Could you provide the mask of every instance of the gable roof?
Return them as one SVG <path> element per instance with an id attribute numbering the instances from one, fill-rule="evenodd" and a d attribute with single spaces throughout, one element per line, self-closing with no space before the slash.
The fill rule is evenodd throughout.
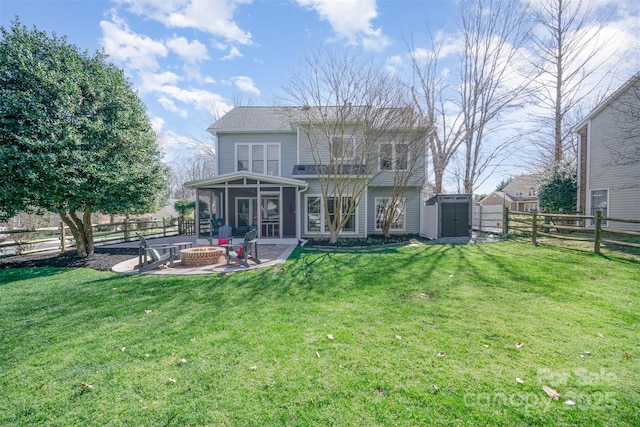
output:
<path id="1" fill-rule="evenodd" d="M 213 177 L 186 182 L 182 185 L 192 188 L 199 188 L 217 185 L 223 185 L 236 180 L 246 180 L 259 181 L 263 184 L 269 184 L 289 186 L 293 186 L 306 189 L 309 183 L 297 179 L 280 177 L 254 173 L 246 171 L 241 171 L 239 172 L 234 172 Z"/>
<path id="2" fill-rule="evenodd" d="M 222 132 L 295 132 L 295 128 L 291 125 L 291 119 L 287 112 L 292 107 L 263 107 L 241 106 L 234 108 L 220 118 L 210 126 L 208 130 L 213 133 Z"/>
<path id="3" fill-rule="evenodd" d="M 510 195 L 518 191 L 523 191 L 527 190 L 531 187 L 537 188 L 539 184 L 542 174 L 527 174 L 513 177 L 509 183 L 504 187 L 502 191 Z"/>
<path id="4" fill-rule="evenodd" d="M 636 84 L 640 81 L 640 71 L 633 76 L 614 92 L 601 103 L 593 110 L 585 116 L 582 120 L 572 127 L 572 132 L 578 132 L 581 128 L 587 124 L 587 122 L 597 115 L 610 105 L 621 95 L 625 92 L 631 87 Z"/>
<path id="5" fill-rule="evenodd" d="M 395 123 L 397 129 L 415 130 L 425 126 L 421 119 L 414 115 L 408 115 L 409 110 L 405 108 L 374 108 L 375 114 L 366 113 L 372 109 L 367 106 L 354 106 L 342 107 L 332 106 L 318 107 L 252 106 L 241 106 L 234 108 L 214 122 L 207 130 L 212 133 L 257 132 L 296 132 L 297 124 L 320 123 L 337 120 L 341 122 L 345 121 L 356 123 L 364 117 L 369 117 L 375 122 L 386 127 Z"/>

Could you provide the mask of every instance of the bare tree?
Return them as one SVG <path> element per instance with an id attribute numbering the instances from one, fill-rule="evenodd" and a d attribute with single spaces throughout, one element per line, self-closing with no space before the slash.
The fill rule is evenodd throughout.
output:
<path id="1" fill-rule="evenodd" d="M 517 4 L 496 0 L 475 0 L 471 2 L 464 2 L 461 9 L 461 29 L 463 40 L 463 47 L 460 56 L 460 97 L 458 107 L 462 114 L 464 161 L 464 173 L 463 182 L 464 192 L 471 193 L 503 159 L 513 151 L 512 143 L 518 139 L 514 136 L 506 136 L 501 132 L 509 124 L 503 120 L 506 113 L 522 106 L 522 97 L 527 87 L 526 80 L 515 77 L 519 56 L 519 50 L 526 38 L 527 32 L 524 26 L 524 9 L 517 10 Z"/>
<path id="2" fill-rule="evenodd" d="M 570 120 L 576 116 L 571 112 L 580 105 L 587 96 L 592 96 L 592 91 L 587 91 L 584 86 L 589 82 L 590 87 L 601 87 L 611 76 L 606 73 L 598 74 L 604 64 L 611 59 L 612 54 L 605 54 L 605 47 L 611 46 L 611 40 L 605 36 L 603 30 L 607 16 L 594 7 L 592 2 L 580 0 L 541 0 L 532 4 L 531 13 L 536 29 L 532 32 L 533 50 L 531 64 L 537 71 L 535 101 L 545 111 L 536 117 L 538 128 L 542 130 L 536 144 L 543 156 L 557 162 L 568 156 L 574 155 Z M 601 88 L 603 94 L 608 88 L 608 84 Z"/>
<path id="3" fill-rule="evenodd" d="M 434 189 L 436 193 L 443 193 L 443 178 L 447 167 L 463 141 L 462 115 L 460 111 L 451 111 L 450 107 L 452 99 L 446 97 L 453 91 L 439 66 L 439 59 L 441 55 L 444 41 L 437 41 L 430 35 L 426 48 L 417 48 L 412 41 L 410 48 L 410 55 L 412 66 L 412 77 L 410 85 L 414 106 L 433 130 L 427 134 L 427 142 L 431 157 L 432 169 L 434 176 Z"/>
<path id="4" fill-rule="evenodd" d="M 514 8 L 514 3 L 497 0 L 475 0 L 462 2 L 460 10 L 460 47 L 453 41 L 446 42 L 430 36 L 425 48 L 409 47 L 412 66 L 412 80 L 411 85 L 414 104 L 434 130 L 428 137 L 436 192 L 442 192 L 444 175 L 452 162 L 456 160 L 454 175 L 459 191 L 471 193 L 515 150 L 513 143 L 518 140 L 516 132 L 507 130 L 512 123 L 504 117 L 507 113 L 522 106 L 528 79 L 521 77 L 519 49 L 523 44 L 527 32 L 524 26 L 524 9 Z M 450 73 L 440 64 L 451 51 L 458 51 L 459 63 L 458 73 Z"/>
<path id="5" fill-rule="evenodd" d="M 205 151 L 200 148 L 191 147 L 185 155 L 179 157 L 172 162 L 171 167 L 171 175 L 169 191 L 169 196 L 173 198 L 184 199 L 194 197 L 194 190 L 183 186 L 185 182 L 197 180 L 215 176 L 216 170 L 216 164 L 215 153 L 209 150 Z"/>
<path id="6" fill-rule="evenodd" d="M 394 167 L 394 192 L 381 221 L 392 222 L 394 214 L 390 213 L 397 202 L 403 195 L 400 183 L 422 188 L 424 173 L 415 173 L 420 166 L 424 167 L 424 134 L 420 135 L 420 123 L 410 104 L 403 86 L 370 58 L 344 51 L 327 50 L 310 52 L 292 74 L 284 89 L 288 97 L 287 101 L 297 108 L 282 109 L 298 123 L 301 134 L 306 137 L 307 149 L 299 151 L 310 154 L 307 160 L 313 163 L 313 170 L 308 172 L 316 178 L 324 202 L 322 207 L 330 237 L 330 242 L 336 242 L 341 230 L 353 220 L 354 213 L 368 187 L 376 178 L 390 173 L 385 155 L 381 155 L 381 144 L 391 142 L 395 149 L 407 150 L 404 158 L 408 160 L 401 171 Z"/>

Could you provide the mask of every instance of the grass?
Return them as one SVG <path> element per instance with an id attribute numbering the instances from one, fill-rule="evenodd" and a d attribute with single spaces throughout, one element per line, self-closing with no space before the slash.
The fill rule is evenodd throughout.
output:
<path id="1" fill-rule="evenodd" d="M 269 269 L 249 271 L 227 276 L 131 277 L 84 269 L 0 269 L 0 425 L 348 425 L 640 425 L 640 262 L 577 251 L 511 242 L 482 245 L 418 245 L 354 252 L 296 250 L 289 262 Z M 551 400 L 542 390 L 545 385 L 560 391 L 559 401 Z"/>

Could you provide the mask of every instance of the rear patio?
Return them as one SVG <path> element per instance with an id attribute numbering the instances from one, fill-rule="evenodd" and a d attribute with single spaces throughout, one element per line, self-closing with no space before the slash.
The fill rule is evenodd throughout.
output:
<path id="1" fill-rule="evenodd" d="M 249 269 L 232 261 L 228 265 L 224 256 L 216 264 L 196 266 L 185 266 L 181 265 L 180 259 L 174 260 L 172 267 L 163 266 L 142 274 L 167 275 L 187 275 L 221 273 L 227 273 L 252 269 L 268 267 L 284 262 L 290 255 L 297 245 L 297 241 L 293 239 L 270 240 L 259 239 L 258 244 L 258 252 L 260 264 L 249 262 Z M 151 238 L 147 239 L 150 245 L 174 245 L 179 248 L 192 247 L 207 247 L 207 245 L 197 244 L 196 236 L 184 236 L 179 235 L 169 237 Z M 114 272 L 125 274 L 139 274 L 136 268 L 140 258 L 136 257 L 120 263 L 113 267 Z M 133 241 L 104 246 L 110 248 L 139 248 L 139 241 Z M 234 237 L 234 242 L 240 243 L 242 238 Z"/>

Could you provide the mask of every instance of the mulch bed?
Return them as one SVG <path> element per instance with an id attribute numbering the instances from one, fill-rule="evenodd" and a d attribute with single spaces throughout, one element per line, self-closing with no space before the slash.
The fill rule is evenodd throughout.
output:
<path id="1" fill-rule="evenodd" d="M 68 251 L 64 253 L 54 252 L 37 253 L 28 255 L 22 255 L 0 258 L 0 269 L 12 268 L 35 267 L 53 267 L 60 268 L 85 267 L 103 271 L 110 271 L 114 265 L 138 256 L 138 248 L 96 248 L 94 254 L 85 258 L 78 258 L 75 251 Z"/>
<path id="2" fill-rule="evenodd" d="M 407 234 L 405 235 L 394 235 L 387 237 L 380 235 L 376 235 L 365 238 L 339 238 L 336 243 L 330 243 L 328 239 L 309 239 L 305 246 L 310 247 L 346 248 L 354 248 L 391 245 L 396 244 L 408 243 L 414 240 L 425 242 L 429 240 L 418 235 L 412 234 Z"/>

